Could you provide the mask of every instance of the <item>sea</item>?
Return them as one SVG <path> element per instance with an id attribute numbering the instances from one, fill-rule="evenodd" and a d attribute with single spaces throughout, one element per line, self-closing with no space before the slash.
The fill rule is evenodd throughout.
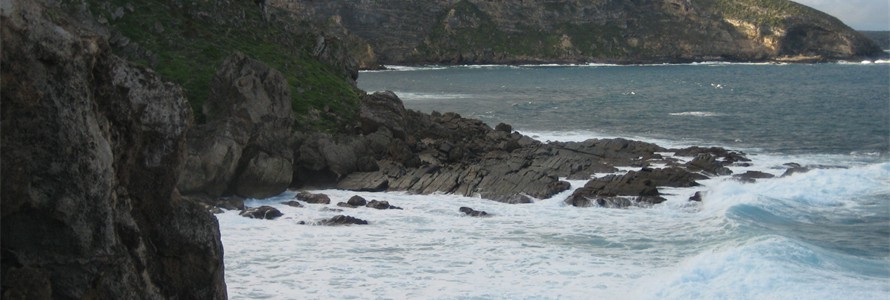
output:
<path id="1" fill-rule="evenodd" d="M 817 64 L 763 64 L 713 63 L 645 65 L 390 66 L 388 70 L 360 72 L 358 86 L 367 91 L 393 90 L 410 110 L 454 112 L 492 125 L 510 123 L 513 129 L 542 141 L 571 141 L 618 137 L 652 142 L 666 147 L 717 146 L 747 153 L 752 165 L 730 167 L 737 174 L 753 169 L 781 176 L 791 163 L 813 167 L 809 172 L 748 183 L 721 177 L 705 180 L 696 188 L 661 188 L 668 201 L 651 207 L 622 209 L 569 207 L 562 202 L 573 190 L 529 204 L 505 204 L 485 199 L 444 194 L 416 195 L 400 192 L 371 193 L 336 190 L 312 190 L 332 197 L 332 204 L 296 208 L 279 204 L 294 197 L 296 190 L 268 199 L 247 199 L 246 206 L 271 205 L 285 214 L 274 221 L 243 218 L 232 210 L 218 215 L 225 256 L 225 277 L 231 299 L 890 299 L 890 64 L 886 61 Z M 354 195 L 391 202 L 404 210 L 343 209 L 333 205 Z M 370 225 L 330 227 L 310 224 L 342 213 L 369 221 Z M 472 218 L 457 211 L 462 205 L 491 213 L 489 218 Z M 689 202 L 688 197 L 700 190 L 703 202 Z M 584 185 L 585 180 L 570 181 L 573 189 Z"/>

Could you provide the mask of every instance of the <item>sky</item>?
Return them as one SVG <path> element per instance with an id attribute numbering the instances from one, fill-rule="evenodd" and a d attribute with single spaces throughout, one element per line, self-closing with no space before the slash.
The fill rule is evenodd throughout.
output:
<path id="1" fill-rule="evenodd" d="M 858 30 L 890 30 L 890 0 L 792 0 L 824 12 L 836 17 L 852 28 Z"/>

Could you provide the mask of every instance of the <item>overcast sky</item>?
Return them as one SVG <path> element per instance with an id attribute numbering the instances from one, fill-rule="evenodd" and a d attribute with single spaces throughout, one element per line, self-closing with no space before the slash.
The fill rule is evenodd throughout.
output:
<path id="1" fill-rule="evenodd" d="M 890 30 L 890 0 L 792 0 L 822 11 L 838 18 L 846 24 L 851 27 L 858 30 Z"/>

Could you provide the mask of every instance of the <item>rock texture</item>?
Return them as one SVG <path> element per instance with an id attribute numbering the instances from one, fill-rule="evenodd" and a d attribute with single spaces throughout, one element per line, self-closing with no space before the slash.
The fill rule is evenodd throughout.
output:
<path id="1" fill-rule="evenodd" d="M 292 128 L 294 123 L 290 92 L 284 75 L 260 62 L 237 53 L 226 59 L 211 82 L 210 95 L 204 106 L 204 114 L 209 121 L 192 129 L 188 137 L 188 158 L 179 182 L 179 188 L 185 194 L 202 193 L 212 197 L 231 194 L 249 198 L 263 198 L 280 194 L 290 185 L 293 174 Z"/>
<path id="2" fill-rule="evenodd" d="M 880 48 L 871 41 L 833 17 L 791 1 L 781 0 L 703 0 L 583 1 L 576 0 L 532 1 L 449 0 L 441 1 L 353 1 L 269 0 L 270 5 L 286 9 L 315 22 L 339 26 L 369 42 L 353 52 L 368 54 L 360 57 L 361 65 L 446 63 L 451 64 L 539 62 L 678 62 L 712 60 L 746 61 L 753 60 L 820 60 L 882 55 Z"/>
<path id="3" fill-rule="evenodd" d="M 318 134 L 304 137 L 297 152 L 294 169 L 295 187 L 309 185 L 359 191 L 406 191 L 419 194 L 446 193 L 480 197 L 508 203 L 527 203 L 551 197 L 570 188 L 570 184 L 559 178 L 589 179 L 596 173 L 616 173 L 619 167 L 637 167 L 641 170 L 621 175 L 594 178 L 565 202 L 577 206 L 597 205 L 615 207 L 656 204 L 664 200 L 657 191 L 658 186 L 689 187 L 698 185 L 696 180 L 729 174 L 727 165 L 747 160 L 742 153 L 716 148 L 665 149 L 654 144 L 623 139 L 590 140 L 581 142 L 560 142 L 542 143 L 515 132 L 506 124 L 500 124 L 493 129 L 478 120 L 464 118 L 454 113 L 437 113 L 427 114 L 405 109 L 396 95 L 390 92 L 379 92 L 362 98 L 359 135 Z M 672 153 L 680 157 L 696 156 L 684 165 L 677 159 L 664 157 L 659 153 Z M 654 162 L 671 166 L 657 169 L 647 167 Z M 339 203 L 344 207 L 358 207 L 357 203 Z"/>
<path id="4" fill-rule="evenodd" d="M 184 140 L 192 115 L 180 88 L 162 80 L 152 72 L 132 65 L 113 55 L 103 38 L 82 31 L 56 14 L 51 20 L 39 1 L 5 1 L 2 6 L 2 128 L 2 268 L 2 298 L 18 299 L 225 299 L 226 293 L 223 272 L 223 252 L 216 219 L 201 205 L 181 198 L 176 188 L 178 173 L 184 157 Z"/>

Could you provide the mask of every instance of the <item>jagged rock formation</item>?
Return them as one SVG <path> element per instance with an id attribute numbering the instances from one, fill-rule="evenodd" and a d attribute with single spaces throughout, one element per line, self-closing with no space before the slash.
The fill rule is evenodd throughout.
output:
<path id="1" fill-rule="evenodd" d="M 375 65 L 374 59 L 385 64 L 415 64 L 436 63 L 459 64 L 538 62 L 677 62 L 711 60 L 747 61 L 752 60 L 835 59 L 882 55 L 879 47 L 835 18 L 802 5 L 787 0 L 693 0 L 595 1 L 561 0 L 552 1 L 482 0 L 405 1 L 399 0 L 371 1 L 349 1 L 271 0 L 270 5 L 290 10 L 317 22 L 338 25 L 367 41 L 369 45 L 354 51 L 369 53 L 359 58 L 364 66 Z"/>
<path id="2" fill-rule="evenodd" d="M 105 39 L 81 30 L 63 16 L 45 11 L 39 1 L 4 1 L 2 7 L 2 133 L 2 255 L 2 298 L 14 299 L 226 299 L 226 288 L 223 275 L 223 252 L 216 219 L 197 203 L 183 200 L 176 189 L 178 173 L 184 158 L 184 138 L 190 123 L 191 113 L 181 88 L 163 80 L 153 72 L 133 65 L 113 55 Z"/>
<path id="3" fill-rule="evenodd" d="M 292 129 L 294 122 L 289 89 L 284 75 L 262 63 L 237 52 L 225 60 L 212 81 L 209 99 L 204 103 L 204 114 L 209 122 L 192 128 L 188 137 L 188 158 L 179 181 L 179 187 L 183 194 L 200 193 L 210 197 L 218 197 L 225 194 L 232 194 L 249 198 L 264 198 L 282 193 L 290 184 L 293 172 Z"/>
<path id="4" fill-rule="evenodd" d="M 551 197 L 571 187 L 559 178 L 586 179 L 591 179 L 588 184 L 566 200 L 569 205 L 621 207 L 655 204 L 664 200 L 657 190 L 657 186 L 687 187 L 697 185 L 696 180 L 708 178 L 698 172 L 721 175 L 726 165 L 746 160 L 742 154 L 719 148 L 690 148 L 673 150 L 677 156 L 691 156 L 702 157 L 685 164 L 658 154 L 671 151 L 653 144 L 621 139 L 590 140 L 583 142 L 560 142 L 542 143 L 512 131 L 509 125 L 500 124 L 493 129 L 478 120 L 464 118 L 454 113 L 437 113 L 427 114 L 405 109 L 398 97 L 390 92 L 379 92 L 363 97 L 358 135 L 341 135 L 319 134 L 303 137 L 296 155 L 294 170 L 295 187 L 309 185 L 359 191 L 404 191 L 423 194 L 440 192 L 479 197 L 509 203 L 524 203 Z M 592 179 L 593 174 L 617 172 L 617 166 L 642 168 L 637 172 Z M 665 163 L 672 167 L 660 169 L 645 168 L 652 163 Z"/>

